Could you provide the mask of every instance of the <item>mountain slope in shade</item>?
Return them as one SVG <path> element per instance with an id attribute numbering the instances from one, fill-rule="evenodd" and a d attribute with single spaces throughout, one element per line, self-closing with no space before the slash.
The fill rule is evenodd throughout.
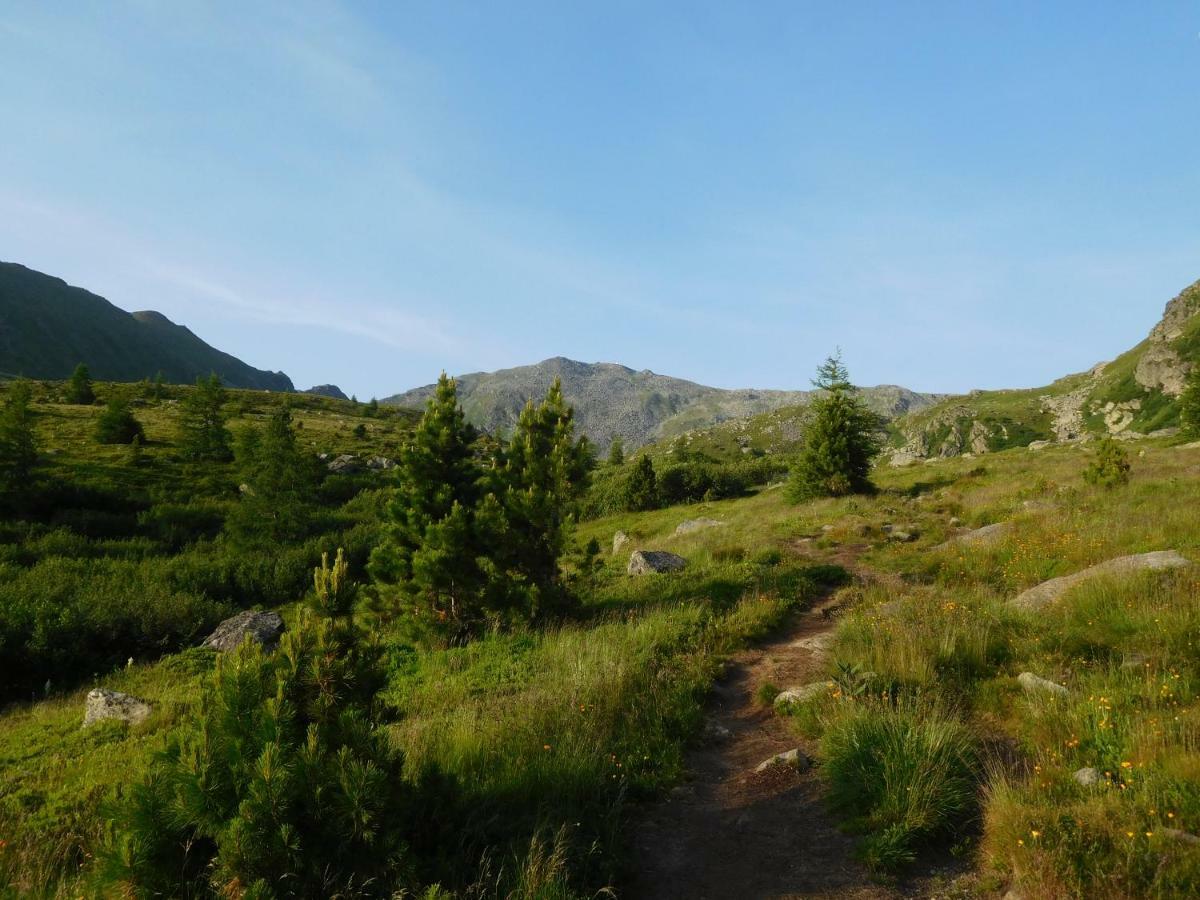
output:
<path id="1" fill-rule="evenodd" d="M 808 391 L 721 389 L 611 363 L 584 363 L 558 357 L 533 365 L 485 373 L 474 373 L 458 377 L 459 397 L 469 421 L 487 430 L 506 430 L 514 424 L 527 400 L 541 398 L 556 377 L 561 378 L 565 399 L 574 407 L 578 429 L 603 449 L 618 434 L 630 449 L 654 440 L 777 409 L 804 404 L 812 394 Z M 895 386 L 865 388 L 863 394 L 875 409 L 890 416 L 927 407 L 942 397 L 920 394 Z M 380 402 L 407 407 L 421 407 L 433 393 L 432 384 L 384 399 Z"/>
<path id="2" fill-rule="evenodd" d="M 186 328 L 153 311 L 128 313 L 101 297 L 56 278 L 13 263 L 0 263 L 0 374 L 45 379 L 66 379 L 80 361 L 87 364 L 95 379 L 128 382 L 154 377 L 160 370 L 170 383 L 189 383 L 214 371 L 230 386 L 292 392 L 293 384 L 285 374 L 257 369 L 209 345 Z"/>

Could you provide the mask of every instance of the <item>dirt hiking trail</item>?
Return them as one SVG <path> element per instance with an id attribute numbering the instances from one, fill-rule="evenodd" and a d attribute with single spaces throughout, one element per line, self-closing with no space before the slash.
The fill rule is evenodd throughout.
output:
<path id="1" fill-rule="evenodd" d="M 785 721 L 757 702 L 754 691 L 766 681 L 782 689 L 819 680 L 825 673 L 820 639 L 837 627 L 831 611 L 837 602 L 829 596 L 798 616 L 776 636 L 733 657 L 723 677 L 714 685 L 706 714 L 705 740 L 687 756 L 688 781 L 673 790 L 668 800 L 644 809 L 634 831 L 635 875 L 620 894 L 632 900 L 781 900 L 785 898 L 836 898 L 840 900 L 889 900 L 914 895 L 875 884 L 854 856 L 855 839 L 841 832 L 826 808 L 818 773 L 780 764 L 758 774 L 754 768 L 773 755 L 798 747 L 812 757 L 817 747 L 790 731 Z M 870 577 L 846 559 L 840 561 L 858 577 Z"/>

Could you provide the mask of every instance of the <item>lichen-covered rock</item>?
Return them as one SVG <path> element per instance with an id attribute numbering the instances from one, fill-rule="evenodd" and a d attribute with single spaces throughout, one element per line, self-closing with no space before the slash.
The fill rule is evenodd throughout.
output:
<path id="1" fill-rule="evenodd" d="M 1083 786 L 1093 786 L 1100 782 L 1101 778 L 1099 770 L 1093 767 L 1085 767 L 1074 772 L 1072 776 L 1077 783 Z"/>
<path id="2" fill-rule="evenodd" d="M 1012 527 L 1012 522 L 1002 522 L 989 525 L 952 537 L 935 548 L 937 550 L 947 549 L 951 547 L 976 546 L 990 546 L 1005 537 Z"/>
<path id="3" fill-rule="evenodd" d="M 1049 580 L 1026 591 L 1009 601 L 1010 605 L 1026 611 L 1038 611 L 1054 603 L 1073 587 L 1094 578 L 1119 576 L 1144 571 L 1160 571 L 1191 566 L 1191 562 L 1175 550 L 1153 552 L 1115 558 L 1072 574 Z"/>
<path id="4" fill-rule="evenodd" d="M 612 543 L 612 553 L 615 555 L 620 552 L 625 545 L 629 543 L 630 539 L 627 533 L 619 529 L 614 535 Z"/>
<path id="5" fill-rule="evenodd" d="M 665 551 L 645 550 L 637 550 L 632 553 L 628 564 L 627 571 L 629 575 L 641 575 L 653 573 L 667 573 L 681 570 L 686 567 L 686 560 L 679 555 Z"/>
<path id="6" fill-rule="evenodd" d="M 87 727 L 99 721 L 113 719 L 136 724 L 147 718 L 153 710 L 148 702 L 128 694 L 100 688 L 91 691 L 87 696 L 83 726 Z"/>
<path id="7" fill-rule="evenodd" d="M 822 681 L 790 688 L 781 692 L 775 697 L 774 706 L 778 709 L 784 709 L 789 706 L 801 704 L 811 699 L 826 695 L 831 692 L 830 682 Z"/>
<path id="8" fill-rule="evenodd" d="M 219 624 L 215 630 L 205 639 L 202 645 L 223 652 L 231 651 L 237 648 L 247 636 L 268 650 L 272 649 L 277 645 L 284 628 L 283 620 L 276 612 L 243 611 Z"/>
<path id="9" fill-rule="evenodd" d="M 348 454 L 343 454 L 336 457 L 327 463 L 327 468 L 329 472 L 336 474 L 349 474 L 360 471 L 363 466 L 355 456 Z"/>

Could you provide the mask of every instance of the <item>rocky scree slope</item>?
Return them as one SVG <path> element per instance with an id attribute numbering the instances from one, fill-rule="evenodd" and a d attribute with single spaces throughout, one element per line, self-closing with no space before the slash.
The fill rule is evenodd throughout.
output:
<path id="1" fill-rule="evenodd" d="M 1122 439 L 1171 434 L 1179 425 L 1179 398 L 1192 367 L 1200 363 L 1200 280 L 1168 302 L 1163 317 L 1146 339 L 1113 361 L 1099 364 L 1084 373 L 1067 376 L 1044 388 L 1026 390 L 976 391 L 898 419 L 890 452 L 892 464 L 901 465 L 924 459 L 987 453 L 1017 447 L 1084 441 L 1107 434 Z"/>
<path id="2" fill-rule="evenodd" d="M 160 370 L 169 383 L 190 383 L 215 371 L 228 386 L 277 391 L 293 391 L 293 384 L 286 374 L 257 369 L 226 353 L 213 348 L 187 329 L 152 311 L 128 313 L 99 296 L 18 264 L 0 262 L 0 375 L 55 380 L 68 378 L 78 363 L 86 363 L 93 378 L 105 381 L 131 382 L 154 377 Z"/>
<path id="3" fill-rule="evenodd" d="M 561 378 L 566 401 L 575 408 L 577 427 L 603 450 L 615 435 L 621 437 L 627 448 L 635 448 L 652 441 L 676 436 L 723 422 L 738 421 L 762 413 L 806 404 L 813 392 L 714 388 L 681 379 L 609 363 L 583 363 L 557 356 L 532 366 L 458 376 L 459 398 L 470 422 L 487 430 L 506 430 L 514 425 L 527 401 L 543 396 L 556 377 Z M 925 408 L 941 398 L 935 395 L 919 394 L 900 387 L 886 386 L 864 389 L 863 394 L 881 413 Z M 433 384 L 383 399 L 386 404 L 408 407 L 422 407 L 432 394 Z"/>

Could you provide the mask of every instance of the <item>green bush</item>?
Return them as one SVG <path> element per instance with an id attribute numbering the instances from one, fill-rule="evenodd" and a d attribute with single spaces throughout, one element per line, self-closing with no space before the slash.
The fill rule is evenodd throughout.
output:
<path id="1" fill-rule="evenodd" d="M 1127 484 L 1130 479 L 1131 466 L 1128 454 L 1112 437 L 1105 437 L 1101 442 L 1094 458 L 1084 472 L 1084 479 L 1089 484 L 1106 488 L 1113 488 Z"/>
<path id="2" fill-rule="evenodd" d="M 921 846 L 935 837 L 957 834 L 977 819 L 980 766 L 975 737 L 967 727 L 932 704 L 913 700 L 894 705 L 881 702 L 847 701 L 837 705 L 829 715 L 821 745 L 824 762 L 822 770 L 830 785 L 830 801 L 835 810 L 848 817 L 851 826 L 866 833 L 861 852 L 871 868 L 895 873 L 912 862 Z"/>
<path id="3" fill-rule="evenodd" d="M 108 402 L 103 413 L 98 418 L 95 432 L 97 441 L 102 444 L 132 444 L 135 440 L 143 441 L 145 437 L 143 427 L 133 415 L 127 401 L 115 398 Z"/>

